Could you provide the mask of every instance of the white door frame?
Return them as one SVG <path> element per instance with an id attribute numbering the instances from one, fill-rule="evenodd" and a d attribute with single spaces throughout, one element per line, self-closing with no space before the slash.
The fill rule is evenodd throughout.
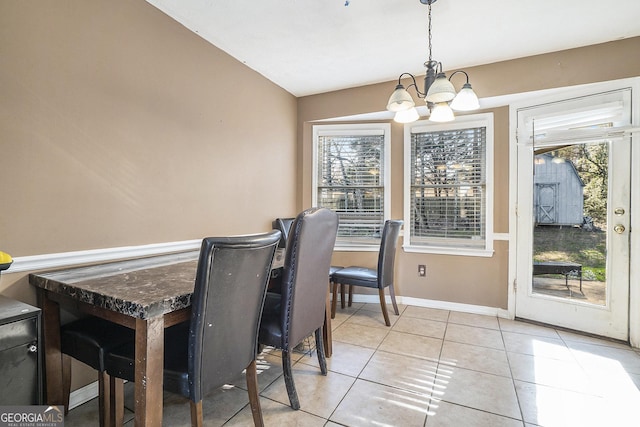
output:
<path id="1" fill-rule="evenodd" d="M 515 318 L 515 306 L 516 302 L 515 285 L 517 274 L 516 232 L 517 226 L 517 153 L 517 113 L 518 109 L 557 100 L 559 95 L 566 99 L 607 91 L 632 87 L 632 120 L 634 128 L 640 126 L 640 77 L 632 78 L 536 92 L 532 92 L 522 95 L 517 103 L 509 104 L 509 177 L 509 236 L 508 313 L 511 318 Z M 631 202 L 630 211 L 631 215 L 630 242 L 629 339 L 633 347 L 640 348 L 640 167 L 633 167 L 633 163 L 638 166 L 640 157 L 640 133 L 635 131 L 631 146 L 632 155 L 631 188 Z"/>

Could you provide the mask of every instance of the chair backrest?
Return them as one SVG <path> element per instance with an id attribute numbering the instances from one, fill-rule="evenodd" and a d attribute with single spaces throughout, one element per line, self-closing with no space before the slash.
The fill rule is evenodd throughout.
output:
<path id="1" fill-rule="evenodd" d="M 295 219 L 296 218 L 276 218 L 272 223 L 273 229 L 281 231 L 282 235 L 278 247 L 281 248 L 285 248 L 290 232 L 291 227 Z"/>
<path id="2" fill-rule="evenodd" d="M 296 345 L 317 329 L 322 326 L 324 322 L 326 297 L 328 289 L 328 276 L 338 228 L 338 218 L 336 213 L 326 208 L 311 208 L 300 213 L 292 224 L 286 250 L 282 282 L 282 298 L 281 323 L 283 343 L 283 348 L 287 349 Z"/>
<path id="3" fill-rule="evenodd" d="M 274 230 L 268 233 L 255 235 L 211 238 L 203 239 L 200 252 L 192 301 L 192 310 L 189 337 L 188 368 L 191 380 L 189 386 L 192 400 L 197 402 L 207 392 L 229 382 L 243 371 L 257 355 L 257 335 L 266 293 L 266 287 L 276 246 L 281 236 L 280 231 Z"/>
<path id="4" fill-rule="evenodd" d="M 378 260 L 378 284 L 379 288 L 383 288 L 393 283 L 394 279 L 394 267 L 397 244 L 400 230 L 403 224 L 403 220 L 387 220 L 384 225 L 381 241 Z"/>

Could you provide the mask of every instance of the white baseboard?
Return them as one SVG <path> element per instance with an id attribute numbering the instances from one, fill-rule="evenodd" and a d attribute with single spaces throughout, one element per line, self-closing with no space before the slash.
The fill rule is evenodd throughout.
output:
<path id="1" fill-rule="evenodd" d="M 89 384 L 70 393 L 69 410 L 77 407 L 97 397 L 98 397 L 98 381 Z"/>
<path id="2" fill-rule="evenodd" d="M 95 382 L 89 384 L 70 393 L 69 410 L 73 409 L 83 404 L 88 402 L 93 399 L 98 397 L 99 395 L 98 381 L 93 381 Z M 129 381 L 124 380 L 125 385 Z"/>
<path id="3" fill-rule="evenodd" d="M 494 316 L 508 319 L 512 318 L 508 311 L 500 308 L 474 305 L 443 301 L 409 297 L 396 297 L 397 303 L 408 305 L 430 308 L 448 310 L 467 313 Z M 379 303 L 379 297 L 376 295 L 371 295 L 353 294 L 353 302 L 374 303 Z M 387 304 L 391 304 L 390 296 L 386 296 L 386 300 Z"/>

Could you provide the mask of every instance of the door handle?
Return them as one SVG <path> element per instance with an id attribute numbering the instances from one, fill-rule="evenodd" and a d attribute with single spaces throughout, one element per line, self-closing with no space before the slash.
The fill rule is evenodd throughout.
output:
<path id="1" fill-rule="evenodd" d="M 625 227 L 622 224 L 618 224 L 614 226 L 614 231 L 619 234 L 621 234 L 625 231 Z"/>

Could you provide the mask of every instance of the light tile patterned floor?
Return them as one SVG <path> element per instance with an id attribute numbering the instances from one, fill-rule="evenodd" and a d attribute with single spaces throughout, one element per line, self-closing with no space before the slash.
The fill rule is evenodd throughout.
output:
<path id="1" fill-rule="evenodd" d="M 295 354 L 294 377 L 301 404 L 299 412 L 290 409 L 282 375 L 281 360 L 277 351 L 268 351 L 261 355 L 259 379 L 263 414 L 266 426 L 424 426 L 428 427 L 457 426 L 562 426 L 640 426 L 640 353 L 625 345 L 517 321 L 506 320 L 493 317 L 411 306 L 400 306 L 401 316 L 391 315 L 392 327 L 385 327 L 378 304 L 355 304 L 350 308 L 339 310 L 333 322 L 334 356 L 328 360 L 329 374 L 321 376 L 314 352 Z M 243 377 L 236 383 L 208 395 L 204 401 L 204 417 L 206 426 L 252 426 L 252 421 Z M 188 401 L 165 392 L 164 426 L 190 426 Z M 71 411 L 65 422 L 66 427 L 97 426 L 97 404 L 94 400 Z M 133 426 L 132 414 L 127 410 L 127 426 Z"/>

